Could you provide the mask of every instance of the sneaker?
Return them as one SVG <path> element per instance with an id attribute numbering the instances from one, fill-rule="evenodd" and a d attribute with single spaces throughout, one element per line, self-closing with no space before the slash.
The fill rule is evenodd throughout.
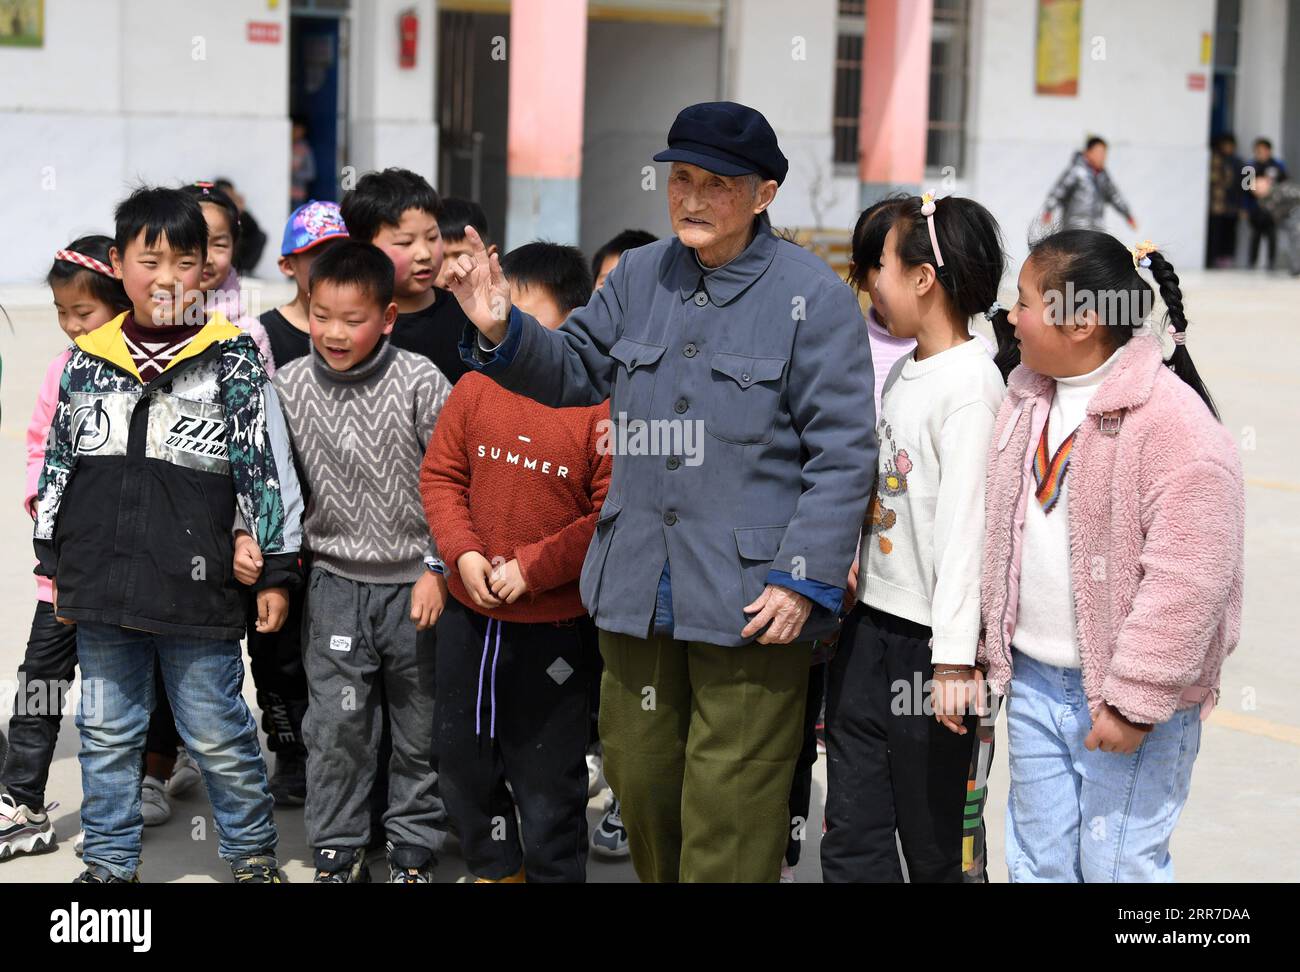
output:
<path id="1" fill-rule="evenodd" d="M 591 840 L 591 848 L 597 855 L 608 858 L 622 858 L 630 855 L 627 832 L 621 820 L 621 808 L 618 800 L 612 797 L 605 813 L 592 835 Z"/>
<path id="2" fill-rule="evenodd" d="M 603 765 L 603 757 L 599 752 L 593 751 L 586 754 L 586 761 L 588 772 L 588 792 L 589 798 L 596 796 L 602 789 L 601 780 Z"/>
<path id="3" fill-rule="evenodd" d="M 388 883 L 403 884 L 433 883 L 432 878 L 436 861 L 432 854 L 424 848 L 407 846 L 396 846 L 389 841 L 386 845 L 389 869 Z"/>
<path id="4" fill-rule="evenodd" d="M 314 883 L 370 883 L 371 878 L 367 864 L 367 853 L 365 848 L 322 848 L 315 851 L 316 872 L 313 879 Z"/>
<path id="5" fill-rule="evenodd" d="M 283 883 L 282 877 L 276 858 L 270 854 L 263 853 L 239 858 L 230 865 L 237 883 Z"/>
<path id="6" fill-rule="evenodd" d="M 305 759 L 296 754 L 277 754 L 275 771 L 269 782 L 270 791 L 276 806 L 301 806 L 305 804 L 306 792 L 306 768 Z"/>
<path id="7" fill-rule="evenodd" d="M 55 849 L 56 836 L 48 814 L 44 809 L 33 810 L 25 805 L 13 803 L 8 794 L 0 796 L 0 862 L 19 854 L 36 854 Z"/>
<path id="8" fill-rule="evenodd" d="M 74 837 L 73 846 L 74 854 L 79 857 L 83 856 L 84 847 L 85 833 L 83 829 Z"/>
<path id="9" fill-rule="evenodd" d="M 73 883 L 92 884 L 131 883 L 140 883 L 138 873 L 133 874 L 130 879 L 124 879 L 115 875 L 101 866 L 92 864 L 87 867 L 78 877 L 74 879 Z"/>
<path id="10" fill-rule="evenodd" d="M 166 791 L 169 796 L 174 797 L 182 796 L 190 792 L 202 780 L 198 765 L 182 746 L 178 751 L 172 774 L 166 785 Z"/>
<path id="11" fill-rule="evenodd" d="M 166 784 L 156 777 L 146 776 L 142 784 L 141 793 L 141 809 L 144 827 L 158 826 L 168 821 L 172 813 L 170 803 L 166 794 Z"/>
<path id="12" fill-rule="evenodd" d="M 797 883 L 793 867 L 783 861 L 781 867 L 781 871 L 779 883 Z"/>

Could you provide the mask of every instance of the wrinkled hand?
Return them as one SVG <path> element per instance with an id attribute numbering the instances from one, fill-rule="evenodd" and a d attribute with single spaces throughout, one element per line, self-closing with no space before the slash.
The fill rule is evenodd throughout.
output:
<path id="1" fill-rule="evenodd" d="M 507 604 L 513 603 L 523 594 L 527 591 L 527 585 L 516 558 L 498 566 L 493 571 L 491 577 L 491 591 L 502 601 Z"/>
<path id="2" fill-rule="evenodd" d="M 1126 720 L 1108 704 L 1104 703 L 1098 709 L 1092 711 L 1092 728 L 1085 740 L 1085 748 L 1091 751 L 1099 750 L 1123 754 L 1131 754 L 1140 746 L 1152 728 L 1136 725 Z"/>
<path id="3" fill-rule="evenodd" d="M 286 588 L 277 587 L 260 590 L 256 595 L 257 613 L 256 630 L 260 633 L 272 633 L 278 631 L 283 625 L 288 615 L 288 592 Z"/>
<path id="4" fill-rule="evenodd" d="M 492 565 L 482 554 L 475 551 L 467 551 L 457 559 L 457 568 L 465 586 L 476 606 L 485 609 L 497 608 L 502 602 L 494 596 L 489 588 L 489 584 L 492 578 Z"/>
<path id="5" fill-rule="evenodd" d="M 755 601 L 742 609 L 747 614 L 758 612 L 741 631 L 742 638 L 748 638 L 767 627 L 766 631 L 756 639 L 760 644 L 789 644 L 797 639 L 811 611 L 812 603 L 808 598 L 786 588 L 769 584 Z"/>
<path id="6" fill-rule="evenodd" d="M 462 254 L 445 267 L 445 284 L 456 298 L 465 314 L 488 341 L 495 345 L 504 340 L 511 304 L 511 288 L 501 269 L 497 253 L 490 254 L 473 226 L 465 226 L 465 238 L 471 249 L 471 254 Z"/>
<path id="7" fill-rule="evenodd" d="M 260 578 L 263 562 L 259 546 L 249 533 L 241 530 L 236 533 L 234 546 L 233 570 L 236 580 L 242 585 L 251 586 Z"/>
<path id="8" fill-rule="evenodd" d="M 410 617 L 420 631 L 426 630 L 434 626 L 445 607 L 447 595 L 446 581 L 442 576 L 426 569 L 420 579 L 412 587 Z"/>

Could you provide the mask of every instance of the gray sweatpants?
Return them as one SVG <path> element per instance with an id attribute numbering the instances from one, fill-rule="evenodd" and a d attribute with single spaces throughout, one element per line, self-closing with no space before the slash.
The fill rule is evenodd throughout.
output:
<path id="1" fill-rule="evenodd" d="M 411 584 L 370 584 L 350 580 L 313 567 L 309 578 L 303 646 L 310 701 L 302 727 L 307 751 L 307 794 L 304 821 L 311 848 L 364 848 L 370 843 L 370 793 L 375 780 L 383 719 L 382 706 L 386 703 L 392 740 L 387 807 L 383 819 L 386 836 L 394 845 L 425 848 L 436 855 L 446 838 L 446 813 L 436 790 L 437 775 L 433 760 L 435 653 L 418 650 L 416 625 L 410 619 Z"/>

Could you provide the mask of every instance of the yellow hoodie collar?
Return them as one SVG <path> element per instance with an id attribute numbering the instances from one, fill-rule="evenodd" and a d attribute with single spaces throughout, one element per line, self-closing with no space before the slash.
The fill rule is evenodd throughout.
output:
<path id="1" fill-rule="evenodd" d="M 140 380 L 139 372 L 126 346 L 122 328 L 128 312 L 125 312 L 104 325 L 75 339 L 76 345 L 87 353 L 115 365 Z M 238 327 L 231 323 L 220 312 L 214 311 L 203 327 L 183 350 L 170 361 L 164 371 L 170 370 L 180 363 L 201 353 L 214 343 L 237 337 L 243 333 Z"/>

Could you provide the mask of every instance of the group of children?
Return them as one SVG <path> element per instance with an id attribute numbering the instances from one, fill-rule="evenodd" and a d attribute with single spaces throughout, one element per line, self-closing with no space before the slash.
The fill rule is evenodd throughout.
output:
<path id="1" fill-rule="evenodd" d="M 599 781 L 597 637 L 578 594 L 578 576 L 610 479 L 612 458 L 597 445 L 609 405 L 550 410 L 468 369 L 461 356 L 467 321 L 443 277 L 471 225 L 486 240 L 487 222 L 476 203 L 440 198 L 419 174 L 394 168 L 364 175 L 340 204 L 305 202 L 287 223 L 279 268 L 297 284 L 295 299 L 256 318 L 246 317 L 229 257 L 239 239 L 239 210 L 215 185 L 139 189 L 117 207 L 115 237 L 84 236 L 57 253 L 48 278 L 62 329 L 75 344 L 51 363 L 28 433 L 28 513 L 34 518 L 39 598 L 20 678 L 64 690 L 81 667 L 82 883 L 138 881 L 142 826 L 168 818 L 171 797 L 203 776 L 224 857 L 239 882 L 279 882 L 274 806 L 302 805 L 317 883 L 368 882 L 370 853 L 383 847 L 391 883 L 428 883 L 450 830 L 479 882 L 583 881 L 588 850 L 627 853 L 616 800 L 589 839 L 585 808 Z M 807 818 L 816 720 L 825 678 L 828 787 L 821 867 L 826 881 L 897 881 L 929 881 L 987 880 L 981 817 L 998 700 L 1007 699 L 1011 777 L 1006 853 L 1013 881 L 1170 879 L 1168 847 L 1225 655 L 1235 646 L 1241 606 L 1243 503 L 1240 461 L 1189 358 L 1179 280 L 1161 252 L 1082 229 L 1051 234 L 1031 249 L 1010 313 L 996 302 L 1005 260 L 996 220 L 971 199 L 891 197 L 864 211 L 853 234 L 853 283 L 872 299 L 866 325 L 877 373 L 879 472 L 835 643 L 815 645 L 804 747 L 790 794 L 792 821 Z M 628 230 L 587 262 L 574 247 L 531 242 L 500 258 L 515 304 L 554 329 L 591 296 L 624 251 L 654 238 Z M 14 714 L 0 800 L 0 859 L 55 846 L 44 794 L 62 703 L 41 714 Z M 244 634 L 275 773 L 269 776 L 242 690 Z M 1168 310 L 1172 359 L 1145 325 L 1152 289 L 1139 271 L 1148 268 Z M 1135 300 L 1061 308 L 1060 293 L 1130 293 Z M 992 322 L 997 352 L 969 329 L 978 314 Z M 798 839 L 771 877 L 792 880 Z"/>

